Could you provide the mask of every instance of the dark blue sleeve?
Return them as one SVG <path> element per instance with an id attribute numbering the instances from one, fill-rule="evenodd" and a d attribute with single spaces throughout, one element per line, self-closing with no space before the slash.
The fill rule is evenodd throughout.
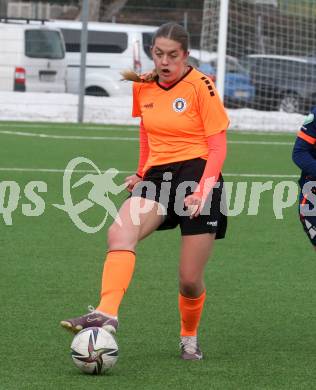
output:
<path id="1" fill-rule="evenodd" d="M 295 164 L 303 171 L 308 175 L 316 177 L 316 160 L 313 156 L 312 151 L 315 151 L 315 147 L 313 145 L 298 137 L 297 138 L 293 149 L 292 158 Z"/>

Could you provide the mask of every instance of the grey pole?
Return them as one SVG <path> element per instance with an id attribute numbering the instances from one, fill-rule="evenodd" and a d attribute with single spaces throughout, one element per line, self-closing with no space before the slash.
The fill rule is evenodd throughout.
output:
<path id="1" fill-rule="evenodd" d="M 183 25 L 185 30 L 189 29 L 188 28 L 188 12 L 184 12 L 183 21 Z"/>
<path id="2" fill-rule="evenodd" d="M 89 7 L 88 0 L 82 0 L 82 14 L 81 19 L 82 23 L 81 40 L 81 50 L 80 73 L 80 83 L 79 90 L 78 113 L 78 122 L 81 123 L 83 122 L 84 114 L 84 106 L 85 84 L 85 80 L 86 58 L 87 49 L 88 33 L 88 29 Z"/>
<path id="3" fill-rule="evenodd" d="M 224 94 L 225 84 L 224 86 L 225 78 L 226 56 L 227 37 L 228 19 L 229 4 L 229 0 L 221 0 L 220 5 L 220 11 L 219 30 L 218 47 L 217 51 L 218 55 L 217 66 L 217 73 L 216 86 L 220 96 L 224 101 Z"/>

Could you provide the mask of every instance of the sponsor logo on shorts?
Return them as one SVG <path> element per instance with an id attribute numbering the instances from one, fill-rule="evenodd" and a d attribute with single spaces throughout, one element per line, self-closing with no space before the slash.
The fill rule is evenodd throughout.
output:
<path id="1" fill-rule="evenodd" d="M 218 225 L 218 221 L 207 221 L 207 225 L 215 227 Z"/>
<path id="2" fill-rule="evenodd" d="M 173 105 L 173 110 L 176 112 L 181 112 L 185 111 L 187 104 L 185 99 L 183 98 L 178 98 L 174 100 Z"/>

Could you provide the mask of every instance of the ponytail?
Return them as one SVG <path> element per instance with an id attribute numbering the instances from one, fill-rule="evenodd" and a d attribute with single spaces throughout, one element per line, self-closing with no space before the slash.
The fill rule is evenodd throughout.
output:
<path id="1" fill-rule="evenodd" d="M 126 71 L 122 71 L 121 74 L 123 76 L 122 80 L 124 80 L 136 82 L 151 82 L 156 80 L 157 76 L 157 74 L 155 70 L 151 71 L 152 72 L 145 73 L 142 75 L 140 75 L 133 71 L 129 70 L 124 70 Z"/>

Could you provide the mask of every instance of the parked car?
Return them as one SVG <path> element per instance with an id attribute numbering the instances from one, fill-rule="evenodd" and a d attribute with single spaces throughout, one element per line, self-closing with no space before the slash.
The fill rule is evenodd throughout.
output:
<path id="1" fill-rule="evenodd" d="M 66 73 L 67 69 L 65 57 L 65 47 L 63 37 L 59 29 L 46 26 L 42 21 L 28 19 L 0 18 L 0 91 L 41 92 L 65 92 L 66 86 Z"/>
<path id="2" fill-rule="evenodd" d="M 237 58 L 227 55 L 226 58 L 225 81 L 224 88 L 224 102 L 227 107 L 235 107 L 252 106 L 253 101 L 255 94 L 255 89 L 251 82 L 250 76 L 245 68 L 239 63 Z M 203 73 L 210 74 L 216 79 L 217 69 L 217 53 L 213 52 L 212 53 L 202 50 L 190 50 L 190 55 L 200 60 L 200 64 L 199 68 Z"/>
<path id="3" fill-rule="evenodd" d="M 88 39 L 86 65 L 86 73 L 85 90 L 87 95 L 102 96 L 119 96 L 131 94 L 131 83 L 121 81 L 121 76 L 120 72 L 124 70 L 132 69 L 139 73 L 151 70 L 154 67 L 150 52 L 153 33 L 158 27 L 150 26 L 112 23 L 88 22 Z M 66 57 L 68 66 L 67 87 L 68 92 L 73 93 L 78 93 L 80 78 L 80 62 L 81 50 L 80 45 L 81 37 L 82 23 L 78 21 L 60 20 L 56 20 L 48 23 L 50 26 L 54 26 L 60 28 L 64 36 L 66 47 Z"/>
<path id="4" fill-rule="evenodd" d="M 197 69 L 198 69 L 200 65 L 200 61 L 196 58 L 191 56 L 191 54 L 190 56 L 189 54 L 188 61 L 187 60 L 188 64 Z"/>
<path id="5" fill-rule="evenodd" d="M 217 73 L 214 67 L 208 63 L 201 63 L 198 68 L 199 70 L 211 78 L 214 83 L 216 83 L 216 73 Z"/>
<path id="6" fill-rule="evenodd" d="M 200 60 L 190 55 L 189 54 L 188 60 L 188 64 L 197 69 L 201 71 L 205 74 L 210 77 L 210 79 L 214 82 L 216 82 L 216 72 L 214 68 L 210 65 L 205 63 L 201 63 Z"/>
<path id="7" fill-rule="evenodd" d="M 298 112 L 303 114 L 309 111 L 310 107 L 315 104 L 316 98 L 316 64 L 315 59 L 308 57 L 289 56 L 258 54 L 244 56 L 241 60 L 244 65 L 249 71 L 256 90 L 255 101 L 255 108 L 267 110 L 278 110 L 290 113 Z"/>

